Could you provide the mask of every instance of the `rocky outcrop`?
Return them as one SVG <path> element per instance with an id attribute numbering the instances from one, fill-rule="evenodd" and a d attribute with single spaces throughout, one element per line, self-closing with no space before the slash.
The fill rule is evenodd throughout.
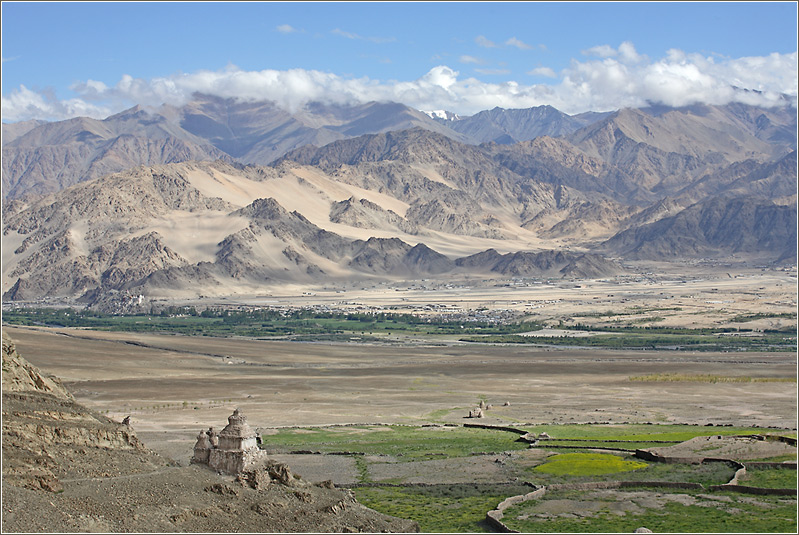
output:
<path id="1" fill-rule="evenodd" d="M 351 196 L 348 200 L 332 203 L 329 218 L 331 222 L 343 224 L 358 228 L 373 229 L 392 229 L 400 232 L 414 235 L 420 232 L 419 227 L 400 216 L 391 210 L 386 210 L 374 203 L 362 198 L 358 200 Z"/>
<path id="2" fill-rule="evenodd" d="M 43 375 L 37 368 L 28 362 L 17 353 L 16 346 L 12 339 L 3 331 L 2 336 L 2 392 L 37 392 L 49 394 L 65 400 L 73 400 L 72 396 L 56 377 Z"/>
<path id="3" fill-rule="evenodd" d="M 567 251 L 549 251 L 533 252 L 523 251 L 502 255 L 492 248 L 480 253 L 455 260 L 455 264 L 462 268 L 487 273 L 491 272 L 520 277 L 554 277 L 595 278 L 616 275 L 624 272 L 623 267 L 616 262 L 595 254 L 572 253 Z"/>
<path id="4" fill-rule="evenodd" d="M 485 222 L 481 221 L 482 210 L 478 205 L 471 203 L 459 203 L 453 207 L 437 199 L 427 202 L 419 202 L 412 205 L 406 213 L 406 217 L 413 225 L 452 234 L 498 239 L 502 239 L 506 236 L 499 225 L 492 227 L 490 219 Z"/>
<path id="5" fill-rule="evenodd" d="M 381 238 L 371 238 L 365 242 L 359 241 L 353 243 L 354 251 L 348 266 L 366 273 L 409 275 L 441 274 L 449 271 L 455 266 L 447 257 L 431 249 L 422 243 L 412 247 L 398 238 L 385 239 Z"/>
<path id="6" fill-rule="evenodd" d="M 602 244 L 601 249 L 630 259 L 665 259 L 677 257 L 706 257 L 737 253 L 768 261 L 796 258 L 796 229 L 797 215 L 795 206 L 781 206 L 764 198 L 741 197 L 716 197 L 689 207 L 672 216 L 621 232 Z"/>
<path id="7" fill-rule="evenodd" d="M 17 353 L 14 342 L 3 332 L 2 358 L 3 368 L 3 485 L 5 490 L 6 483 L 22 488 L 59 492 L 63 490 L 62 479 L 72 477 L 96 477 L 102 474 L 117 474 L 121 466 L 136 457 L 134 466 L 138 471 L 146 467 L 152 468 L 166 464 L 148 453 L 130 428 L 86 409 L 78 404 L 57 378 L 47 376 Z M 107 453 L 113 449 L 120 455 L 112 460 Z"/>

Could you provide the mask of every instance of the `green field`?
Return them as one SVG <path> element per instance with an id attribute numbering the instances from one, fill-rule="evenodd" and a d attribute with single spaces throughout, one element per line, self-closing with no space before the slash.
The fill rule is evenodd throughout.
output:
<path id="1" fill-rule="evenodd" d="M 636 481 L 645 482 L 654 481 L 669 482 L 698 483 L 705 486 L 726 484 L 735 475 L 735 469 L 726 463 L 716 462 L 697 464 L 643 462 L 631 455 L 619 455 L 617 460 L 607 459 L 611 456 L 592 458 L 585 452 L 573 452 L 564 455 L 578 456 L 583 461 L 570 468 L 567 462 L 558 463 L 565 469 L 550 470 L 547 465 L 558 461 L 560 454 L 548 458 L 547 463 L 526 470 L 525 480 L 536 485 L 566 484 L 599 481 Z M 623 467 L 639 466 L 632 470 L 617 471 L 616 466 Z M 641 463 L 642 465 L 633 465 L 629 463 Z"/>
<path id="2" fill-rule="evenodd" d="M 539 485 L 565 484 L 604 481 L 699 483 L 706 487 L 727 483 L 735 473 L 735 468 L 724 461 L 693 464 L 644 462 L 628 453 L 600 453 L 589 449 L 679 442 L 700 436 L 716 435 L 789 434 L 793 432 L 749 427 L 712 427 L 681 425 L 630 424 L 609 425 L 588 424 L 522 426 L 524 430 L 538 434 L 545 432 L 553 438 L 539 442 L 537 448 L 547 451 L 547 445 L 569 444 L 571 448 L 543 457 L 526 457 L 527 443 L 517 441 L 519 434 L 505 431 L 449 426 L 444 427 L 392 426 L 346 426 L 322 428 L 283 429 L 263 437 L 267 450 L 277 452 L 299 451 L 356 452 L 372 455 L 389 455 L 397 461 L 411 463 L 467 457 L 479 453 L 516 451 L 515 456 L 506 457 L 506 470 L 516 475 L 519 485 L 465 484 L 436 484 L 422 487 L 406 483 L 402 477 L 379 481 L 370 479 L 370 465 L 383 462 L 361 455 L 353 455 L 360 483 L 354 486 L 358 501 L 380 512 L 418 521 L 423 532 L 476 532 L 491 531 L 484 515 L 505 498 L 531 491 L 523 482 Z M 707 492 L 680 491 L 641 487 L 638 498 L 643 505 L 623 512 L 627 489 L 606 491 L 599 497 L 592 491 L 549 491 L 542 500 L 572 500 L 580 516 L 550 516 L 545 521 L 533 516 L 541 505 L 531 502 L 510 508 L 505 519 L 512 528 L 532 532 L 631 532 L 643 525 L 655 531 L 678 532 L 769 532 L 790 531 L 796 524 L 795 501 L 777 497 L 746 496 L 715 492 L 708 499 Z M 754 469 L 740 484 L 773 488 L 796 488 L 796 471 L 787 469 Z M 671 496 L 677 501 L 663 500 L 658 496 Z M 392 486 L 373 486 L 390 482 Z"/>
<path id="3" fill-rule="evenodd" d="M 394 426 L 348 426 L 317 428 L 286 428 L 262 437 L 268 450 L 278 452 L 305 450 L 324 452 L 349 452 L 375 455 L 379 454 L 392 455 L 407 461 L 430 458 L 459 457 L 481 453 L 491 453 L 527 449 L 529 445 L 518 440 L 519 434 L 498 430 L 452 426 Z M 615 448 L 632 450 L 647 447 L 668 445 L 686 441 L 696 437 L 718 435 L 729 436 L 763 434 L 779 434 L 790 436 L 792 431 L 751 427 L 731 427 L 661 424 L 544 424 L 519 426 L 520 430 L 536 434 L 547 433 L 551 439 L 539 441 L 536 446 L 545 449 L 548 445 L 567 446 L 573 450 Z"/>
<path id="4" fill-rule="evenodd" d="M 582 424 L 546 424 L 531 426 L 522 426 L 523 430 L 538 434 L 545 432 L 553 439 L 570 439 L 616 441 L 633 441 L 647 443 L 653 441 L 682 442 L 700 436 L 725 435 L 777 434 L 778 430 L 751 427 L 678 425 L 668 424 L 624 424 L 612 425 Z M 606 442 L 607 447 L 626 448 L 625 444 L 620 443 Z"/>
<path id="5" fill-rule="evenodd" d="M 491 531 L 485 520 L 487 511 L 493 509 L 508 496 L 530 492 L 530 487 L 520 485 L 510 486 L 470 484 L 468 485 L 438 485 L 434 487 L 354 487 L 356 497 L 360 503 L 386 514 L 418 521 L 422 533 L 470 533 Z"/>
<path id="6" fill-rule="evenodd" d="M 797 488 L 797 470 L 778 468 L 772 468 L 748 467 L 746 473 L 739 481 L 740 485 L 764 488 Z"/>
<path id="7" fill-rule="evenodd" d="M 731 493 L 715 493 L 711 496 L 698 492 L 673 492 L 657 488 L 658 499 L 628 490 L 587 494 L 574 491 L 549 491 L 542 499 L 529 501 L 507 509 L 503 522 L 514 530 L 531 533 L 577 533 L 584 532 L 607 533 L 632 533 L 639 527 L 645 527 L 656 533 L 796 533 L 796 498 L 789 498 L 739 495 Z M 573 503 L 575 510 L 581 507 L 590 512 L 579 516 L 561 512 L 558 508 L 564 501 Z"/>
<path id="8" fill-rule="evenodd" d="M 681 329 L 677 332 L 654 333 L 634 330 L 620 331 L 614 329 L 591 336 L 582 337 L 566 336 L 559 337 L 535 336 L 525 336 L 512 334 L 468 336 L 460 337 L 459 341 L 478 343 L 501 344 L 525 344 L 579 347 L 590 347 L 611 349 L 652 350 L 680 350 L 721 352 L 726 351 L 795 351 L 797 346 L 796 331 L 777 334 L 772 333 L 749 337 L 720 336 L 719 334 L 691 334 L 689 329 Z M 593 331 L 603 331 L 598 328 Z M 697 329 L 704 332 L 707 329 Z"/>
<path id="9" fill-rule="evenodd" d="M 733 336 L 740 331 L 734 328 L 700 329 L 624 326 L 603 327 L 576 325 L 567 328 L 594 332 L 596 336 L 580 337 L 531 337 L 518 334 L 543 329 L 540 323 L 524 321 L 488 322 L 465 318 L 456 320 L 422 315 L 394 313 L 334 313 L 305 309 L 277 309 L 265 308 L 246 310 L 208 309 L 198 312 L 195 308 L 170 306 L 148 314 L 128 315 L 109 315 L 88 310 L 35 308 L 7 310 L 3 314 L 3 322 L 14 325 L 34 325 L 89 328 L 99 330 L 180 334 L 194 336 L 280 338 L 301 341 L 368 342 L 386 341 L 388 335 L 402 334 L 427 337 L 432 340 L 458 339 L 465 342 L 500 344 L 530 344 L 550 346 L 592 347 L 609 349 L 719 351 L 795 351 L 797 346 L 796 329 L 774 332 L 765 332 L 757 336 Z"/>
<path id="10" fill-rule="evenodd" d="M 497 452 L 526 449 L 528 444 L 517 441 L 519 435 L 502 431 L 456 427 L 375 426 L 345 426 L 347 427 L 328 428 L 284 429 L 275 434 L 263 436 L 263 440 L 269 451 L 280 452 L 303 450 L 326 452 L 354 452 L 374 455 L 381 454 L 394 456 L 404 461 L 413 461 L 468 456 L 476 453 Z"/>
<path id="11" fill-rule="evenodd" d="M 550 456 L 545 463 L 533 468 L 533 472 L 561 476 L 593 476 L 611 474 L 636 470 L 647 467 L 649 463 L 625 459 L 620 456 L 611 454 L 589 453 L 564 453 Z"/>
<path id="12" fill-rule="evenodd" d="M 88 310 L 33 308 L 3 311 L 3 322 L 14 325 L 35 325 L 65 327 L 77 327 L 111 331 L 169 333 L 196 336 L 212 336 L 219 337 L 240 336 L 260 338 L 287 337 L 300 340 L 347 340 L 356 337 L 363 341 L 375 341 L 379 335 L 402 333 L 431 336 L 474 334 L 503 334 L 525 332 L 540 329 L 540 325 L 528 321 L 503 324 L 480 321 L 459 321 L 433 318 L 408 314 L 381 313 L 377 314 L 353 313 L 327 313 L 307 309 L 291 310 L 269 308 L 240 311 L 236 310 L 208 309 L 199 313 L 192 307 L 167 307 L 156 313 L 132 315 L 114 315 L 98 313 Z"/>

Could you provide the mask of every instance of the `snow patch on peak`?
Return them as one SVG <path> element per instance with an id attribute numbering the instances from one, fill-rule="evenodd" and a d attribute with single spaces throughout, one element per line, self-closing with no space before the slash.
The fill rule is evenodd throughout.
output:
<path id="1" fill-rule="evenodd" d="M 424 113 L 433 119 L 440 119 L 448 121 L 455 121 L 460 119 L 460 116 L 452 112 L 444 110 L 436 110 L 428 111 L 420 110 Z"/>

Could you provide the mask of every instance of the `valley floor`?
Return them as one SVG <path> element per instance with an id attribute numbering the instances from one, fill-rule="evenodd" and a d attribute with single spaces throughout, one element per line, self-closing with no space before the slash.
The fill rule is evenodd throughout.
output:
<path id="1" fill-rule="evenodd" d="M 62 378 L 78 401 L 118 421 L 129 415 L 137 435 L 151 448 L 183 464 L 188 463 L 197 432 L 210 426 L 223 427 L 233 408 L 240 407 L 253 427 L 316 426 L 346 423 L 464 423 L 470 410 L 483 399 L 494 406 L 479 423 L 500 424 L 532 423 L 629 422 L 678 423 L 795 428 L 797 415 L 796 355 L 792 353 L 733 353 L 552 349 L 466 344 L 401 346 L 326 344 L 104 332 L 70 329 L 3 327 L 17 343 L 18 350 L 33 364 Z M 631 377 L 660 375 L 694 377 L 706 376 L 763 378 L 763 382 L 706 382 L 693 380 L 631 381 Z"/>
<path id="2" fill-rule="evenodd" d="M 313 284 L 283 283 L 260 287 L 258 292 L 216 296 L 209 294 L 199 298 L 183 296 L 178 292 L 148 298 L 157 310 L 170 306 L 224 309 L 269 307 L 280 309 L 309 309 L 342 313 L 379 312 L 402 313 L 457 318 L 479 315 L 485 321 L 502 321 L 522 317 L 551 326 L 562 322 L 566 325 L 624 325 L 689 328 L 694 329 L 727 327 L 757 330 L 797 329 L 797 267 L 758 267 L 711 261 L 674 261 L 670 262 L 636 262 L 629 265 L 631 274 L 602 279 L 488 278 L 461 276 L 444 279 L 362 281 Z M 38 301 L 4 303 L 3 308 L 71 306 L 78 309 L 85 305 L 58 298 L 46 298 Z M 398 332 L 392 339 L 402 342 L 414 341 Z"/>

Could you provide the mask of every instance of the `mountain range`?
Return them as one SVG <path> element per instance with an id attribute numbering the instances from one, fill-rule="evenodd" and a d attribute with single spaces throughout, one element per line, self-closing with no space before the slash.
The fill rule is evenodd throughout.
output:
<path id="1" fill-rule="evenodd" d="M 308 144 L 323 145 L 330 142 L 369 133 L 408 129 L 418 126 L 467 142 L 468 138 L 439 124 L 421 112 L 397 103 L 370 103 L 352 106 L 341 106 L 312 103 L 292 114 L 269 102 L 245 102 L 198 94 L 196 99 L 182 107 L 164 105 L 156 109 L 137 106 L 102 120 L 81 117 L 52 123 L 31 121 L 3 126 L 3 198 L 17 198 L 29 194 L 37 195 L 54 192 L 76 183 L 140 165 L 150 165 L 195 160 L 211 161 L 218 160 L 248 164 L 267 164 L 292 149 Z"/>
<path id="2" fill-rule="evenodd" d="M 101 121 L 82 118 L 59 122 L 3 125 L 3 299 L 29 300 L 58 295 L 97 304 L 116 294 L 189 296 L 259 292 L 264 285 L 428 277 L 484 276 L 598 278 L 626 272 L 626 261 L 733 257 L 752 262 L 796 262 L 796 110 L 789 108 L 766 109 L 743 105 L 632 109 L 569 116 L 550 107 L 482 112 L 470 117 L 420 112 L 392 102 L 340 107 L 314 104 L 292 114 L 267 103 L 247 103 L 202 96 L 183 108 L 132 109 Z"/>

